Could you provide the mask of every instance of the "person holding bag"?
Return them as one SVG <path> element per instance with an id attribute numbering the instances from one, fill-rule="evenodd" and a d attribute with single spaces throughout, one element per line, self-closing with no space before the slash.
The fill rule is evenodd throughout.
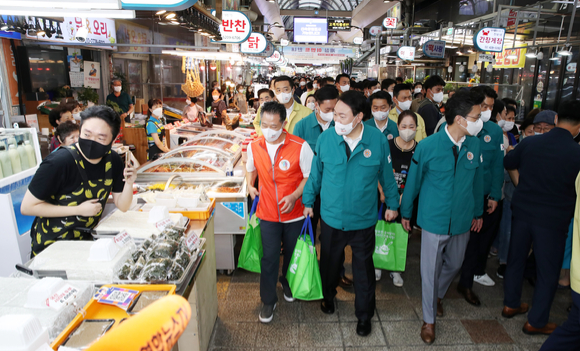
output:
<path id="1" fill-rule="evenodd" d="M 290 260 L 303 224 L 303 205 L 301 199 L 303 190 L 310 173 L 313 153 L 307 142 L 286 132 L 286 108 L 281 103 L 269 102 L 262 106 L 261 127 L 263 135 L 249 145 L 246 165 L 249 193 L 253 200 L 260 195 L 260 200 L 257 206 L 257 216 L 260 220 L 263 255 L 261 262 L 260 294 L 263 304 L 259 316 L 260 323 L 268 323 L 272 321 L 277 302 L 276 286 L 279 269 L 281 242 L 284 244 L 285 251 L 280 281 L 284 291 L 284 300 L 292 303 L 294 299 L 286 277 Z M 254 187 L 257 175 L 260 179 L 259 190 Z"/>
<path id="2" fill-rule="evenodd" d="M 345 246 L 351 245 L 355 296 L 355 313 L 358 319 L 357 334 L 361 336 L 368 336 L 371 332 L 371 319 L 374 314 L 376 285 L 372 255 L 375 245 L 375 227 L 377 220 L 377 207 L 378 197 L 377 184 L 381 184 L 385 192 L 387 208 L 385 219 L 390 222 L 398 216 L 399 197 L 392 170 L 390 153 L 387 139 L 380 130 L 363 125 L 363 116 L 370 116 L 370 109 L 363 93 L 354 91 L 345 91 L 339 98 L 334 110 L 335 126 L 322 133 L 318 139 L 310 176 L 305 188 L 303 198 L 305 216 L 313 216 L 313 207 L 318 193 L 321 199 L 321 244 L 320 267 L 324 298 L 321 304 L 321 309 L 324 313 L 331 314 L 335 311 L 334 298 L 337 292 Z"/>

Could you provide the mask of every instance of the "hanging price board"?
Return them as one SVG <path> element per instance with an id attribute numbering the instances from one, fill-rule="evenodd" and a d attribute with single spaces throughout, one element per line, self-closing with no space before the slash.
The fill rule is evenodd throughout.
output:
<path id="1" fill-rule="evenodd" d="M 246 41 L 250 37 L 252 25 L 250 19 L 243 12 L 237 11 L 224 10 L 222 13 L 222 22 L 219 27 L 220 34 L 223 39 L 219 41 L 211 40 L 212 42 L 225 43 L 241 43 Z M 212 15 L 215 15 L 215 10 L 212 10 Z"/>
<path id="2" fill-rule="evenodd" d="M 503 48 L 505 33 L 505 28 L 486 27 L 479 30 L 473 37 L 473 42 L 476 48 L 481 51 L 494 52 L 502 52 Z"/>

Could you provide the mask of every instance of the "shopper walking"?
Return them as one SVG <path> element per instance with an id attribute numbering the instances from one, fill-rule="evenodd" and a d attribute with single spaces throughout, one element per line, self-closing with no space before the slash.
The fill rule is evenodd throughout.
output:
<path id="1" fill-rule="evenodd" d="M 303 223 L 303 208 L 301 198 L 304 186 L 309 176 L 313 154 L 309 146 L 305 141 L 286 132 L 286 108 L 277 102 L 267 102 L 262 107 L 262 128 L 263 136 L 250 144 L 246 166 L 249 193 L 253 200 L 260 195 L 256 213 L 260 221 L 263 251 L 263 257 L 261 261 L 260 294 L 263 305 L 258 319 L 263 323 L 271 323 L 277 301 L 276 288 L 279 269 L 281 242 L 285 249 L 282 270 L 282 275 L 279 279 L 283 288 L 285 300 L 289 302 L 295 301 L 285 276 Z M 254 187 L 257 176 L 260 180 L 259 190 Z"/>
<path id="2" fill-rule="evenodd" d="M 484 123 L 481 132 L 477 134 L 483 159 L 483 174 L 484 188 L 482 200 L 484 204 L 483 223 L 480 233 L 471 232 L 469 241 L 465 254 L 465 258 L 461 270 L 461 277 L 457 289 L 467 302 L 476 306 L 480 306 L 480 300 L 472 289 L 474 281 L 485 286 L 492 286 L 496 283 L 486 274 L 486 267 L 489 251 L 498 231 L 502 212 L 502 189 L 504 178 L 503 155 L 504 157 L 503 131 L 497 124 L 490 120 L 493 114 L 497 114 L 494 105 L 498 96 L 494 90 L 487 86 L 478 86 L 470 91 L 486 96 L 480 106 L 481 114 L 480 120 Z M 501 101 L 496 102 L 502 105 Z"/>
<path id="3" fill-rule="evenodd" d="M 507 318 L 527 312 L 529 307 L 526 303 L 521 303 L 521 295 L 524 270 L 530 247 L 533 249 L 537 263 L 537 279 L 531 309 L 523 329 L 525 334 L 551 334 L 557 326 L 553 323 L 548 323 L 550 310 L 557 286 L 562 263 L 567 232 L 572 218 L 576 199 L 575 192 L 575 181 L 580 171 L 580 146 L 573 139 L 580 131 L 580 101 L 562 103 L 554 119 L 555 127 L 543 135 L 526 138 L 514 149 L 510 146 L 503 162 L 507 170 L 515 169 L 519 170 L 519 182 L 515 190 L 512 203 L 513 219 L 510 246 L 504 284 L 504 308 L 501 314 Z"/>
<path id="4" fill-rule="evenodd" d="M 313 216 L 313 206 L 318 194 L 321 198 L 321 235 L 320 266 L 324 298 L 321 304 L 321 310 L 325 313 L 332 314 L 335 310 L 334 299 L 339 282 L 342 259 L 346 245 L 351 245 L 355 296 L 355 314 L 358 319 L 357 334 L 363 336 L 369 335 L 371 331 L 371 319 L 374 315 L 375 303 L 375 280 L 372 256 L 375 244 L 375 236 L 374 229 L 377 221 L 376 208 L 378 197 L 376 189 L 379 182 L 385 191 L 387 208 L 385 219 L 390 222 L 396 218 L 399 205 L 399 197 L 393 174 L 387 139 L 377 129 L 365 127 L 362 121 L 369 108 L 363 93 L 348 90 L 341 94 L 334 110 L 335 127 L 323 133 L 318 139 L 310 177 L 305 188 L 303 199 L 305 206 L 304 214 Z"/>
<path id="5" fill-rule="evenodd" d="M 407 84 L 398 84 L 394 86 L 393 95 L 393 107 L 389 114 L 389 118 L 396 123 L 398 122 L 398 118 L 400 114 L 404 111 L 411 109 L 412 98 L 411 89 L 411 85 Z M 415 113 L 417 120 L 416 133 L 415 137 L 415 141 L 419 142 L 420 141 L 427 137 L 425 129 L 425 123 L 423 119 L 419 114 Z"/>
<path id="6" fill-rule="evenodd" d="M 71 147 L 64 147 L 46 157 L 37 170 L 22 201 L 21 210 L 22 215 L 36 216 L 30 230 L 32 251 L 32 256 L 36 256 L 55 241 L 64 240 L 92 240 L 91 235 L 77 228 L 92 229 L 97 225 L 102 215 L 104 207 L 111 193 L 116 206 L 122 213 L 129 209 L 133 196 L 133 184 L 137 175 L 135 168 L 130 165 L 125 165 L 118 154 L 110 148 L 120 129 L 121 121 L 117 113 L 107 106 L 92 106 L 81 113 L 82 121 L 78 143 Z"/>
<path id="7" fill-rule="evenodd" d="M 279 103 L 283 104 L 286 110 L 287 119 L 286 130 L 292 135 L 295 126 L 299 121 L 312 113 L 312 110 L 296 102 L 292 97 L 295 91 L 291 77 L 285 76 L 280 76 L 275 79 L 274 88 L 275 88 L 274 92 Z"/>
<path id="8" fill-rule="evenodd" d="M 116 103 L 122 111 L 120 115 L 121 119 L 125 121 L 126 123 L 130 123 L 130 116 L 134 109 L 134 105 L 128 93 L 122 91 L 122 83 L 120 79 L 114 79 L 112 82 L 113 92 L 107 96 L 106 101 Z"/>
<path id="9" fill-rule="evenodd" d="M 267 102 L 274 101 L 275 97 L 274 93 L 272 90 L 264 88 L 265 89 L 260 89 L 258 92 L 258 99 L 259 105 L 258 110 L 254 119 L 253 123 L 255 131 L 257 132 L 259 136 L 262 136 L 261 125 L 261 107 Z"/>
<path id="10" fill-rule="evenodd" d="M 424 119 L 427 136 L 433 135 L 438 122 L 442 116 L 439 110 L 439 105 L 443 100 L 443 90 L 446 82 L 438 75 L 433 75 L 427 79 L 423 85 L 423 88 L 426 93 L 425 98 L 421 101 L 417 107 L 417 110 L 411 110 L 420 114 Z"/>
<path id="11" fill-rule="evenodd" d="M 435 340 L 435 318 L 444 314 L 441 302 L 455 276 L 461 268 L 471 231 L 478 232 L 482 227 L 483 201 L 483 162 L 479 139 L 468 137 L 478 135 L 482 128 L 480 117 L 480 105 L 484 99 L 483 94 L 463 92 L 449 100 L 446 112 L 446 124 L 444 131 L 427 138 L 418 145 L 413 157 L 401 203 L 402 224 L 407 231 L 411 231 L 410 219 L 412 215 L 414 200 L 419 194 L 418 224 L 422 229 L 421 254 L 422 306 L 424 323 L 421 329 L 421 339 L 429 345 Z"/>
<path id="12" fill-rule="evenodd" d="M 369 100 L 371 107 L 372 118 L 364 122 L 366 126 L 379 129 L 387 138 L 387 140 L 392 140 L 400 135 L 396 123 L 388 118 L 389 112 L 392 106 L 392 100 L 390 95 L 384 91 L 380 91 L 370 95 Z"/>

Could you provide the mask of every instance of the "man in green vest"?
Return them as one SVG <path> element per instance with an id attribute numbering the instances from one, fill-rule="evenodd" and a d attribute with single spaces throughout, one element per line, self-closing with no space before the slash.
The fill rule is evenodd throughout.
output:
<path id="1" fill-rule="evenodd" d="M 399 134 L 397 124 L 388 118 L 389 112 L 392 107 L 392 100 L 390 95 L 384 91 L 380 91 L 370 95 L 369 100 L 371 107 L 372 118 L 371 118 L 364 122 L 366 126 L 379 129 L 390 141 L 400 135 Z"/>
<path id="2" fill-rule="evenodd" d="M 401 203 L 402 226 L 408 231 L 412 230 L 410 223 L 415 198 L 419 195 L 418 224 L 422 229 L 421 253 L 422 303 L 423 318 L 424 322 L 421 331 L 421 339 L 429 345 L 435 340 L 435 315 L 443 315 L 443 309 L 440 301 L 445 295 L 449 286 L 461 267 L 471 231 L 478 232 L 482 227 L 483 201 L 483 158 L 481 153 L 479 140 L 469 136 L 475 136 L 481 131 L 480 106 L 483 101 L 483 94 L 463 92 L 448 101 L 446 112 L 447 125 L 444 132 L 435 134 L 419 143 L 413 157 Z"/>

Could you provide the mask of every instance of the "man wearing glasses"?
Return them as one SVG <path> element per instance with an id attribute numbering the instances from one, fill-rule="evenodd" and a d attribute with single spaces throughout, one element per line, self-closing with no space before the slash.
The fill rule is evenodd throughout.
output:
<path id="1" fill-rule="evenodd" d="M 484 124 L 480 119 L 481 105 L 484 100 L 484 95 L 477 91 L 466 92 L 461 91 L 448 100 L 445 117 L 447 124 L 442 132 L 434 134 L 419 143 L 413 157 L 401 205 L 402 225 L 408 231 L 412 230 L 409 220 L 413 212 L 414 199 L 419 195 L 418 224 L 422 229 L 421 253 L 422 306 L 424 324 L 421 329 L 421 339 L 429 345 L 435 341 L 435 323 L 436 315 L 443 315 L 442 307 L 439 302 L 445 295 L 453 279 L 461 268 L 471 232 L 479 232 L 482 226 L 484 185 L 483 178 L 484 171 L 480 140 L 468 136 L 478 136 Z"/>
<path id="2" fill-rule="evenodd" d="M 534 131 L 536 135 L 544 134 L 552 130 L 555 126 L 555 120 L 556 112 L 551 110 L 543 110 L 534 117 Z"/>

